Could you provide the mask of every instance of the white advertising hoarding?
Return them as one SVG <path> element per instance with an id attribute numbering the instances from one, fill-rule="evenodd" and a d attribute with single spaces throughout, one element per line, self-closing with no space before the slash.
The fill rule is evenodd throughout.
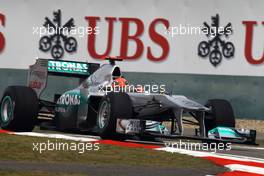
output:
<path id="1" fill-rule="evenodd" d="M 235 0 L 231 1 L 227 0 L 159 0 L 80 0 L 76 1 L 68 0 L 48 0 L 44 1 L 36 0 L 0 0 L 0 68 L 9 68 L 24 69 L 34 62 L 36 58 L 54 58 L 54 54 L 59 59 L 80 61 L 97 62 L 99 57 L 110 56 L 119 56 L 126 61 L 119 63 L 124 71 L 170 73 L 208 74 L 219 75 L 235 75 L 264 76 L 264 0 Z M 43 25 L 49 20 L 49 23 L 63 27 L 72 17 L 75 30 L 64 36 L 58 37 L 49 33 L 40 34 L 45 29 Z M 61 20 L 54 22 L 54 12 L 60 13 Z M 85 35 L 81 29 L 92 27 L 92 34 L 88 31 Z M 44 35 L 48 41 L 39 42 Z M 77 41 L 70 40 L 71 36 Z M 218 35 L 214 32 L 218 28 Z M 55 45 L 60 47 L 52 49 Z M 78 28 L 79 33 L 75 34 Z M 207 29 L 211 30 L 210 34 Z"/>

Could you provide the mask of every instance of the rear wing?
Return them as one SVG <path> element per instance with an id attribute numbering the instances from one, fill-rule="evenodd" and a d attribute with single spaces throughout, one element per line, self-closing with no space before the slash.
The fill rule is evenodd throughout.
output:
<path id="1" fill-rule="evenodd" d="M 62 61 L 48 60 L 48 74 L 50 74 L 60 76 L 76 77 L 81 78 L 85 78 L 89 76 L 95 71 L 99 68 L 100 64 L 92 63 L 81 62 L 69 61 Z"/>
<path id="2" fill-rule="evenodd" d="M 48 76 L 49 75 L 53 75 L 67 77 L 72 77 L 77 78 L 84 79 L 88 77 L 100 67 L 100 64 L 94 63 L 79 62 L 73 61 L 62 61 L 46 59 L 37 59 L 35 64 L 29 66 L 28 76 L 28 80 L 27 82 L 28 86 L 32 88 L 37 94 L 39 98 L 41 96 L 40 95 L 46 87 Z"/>

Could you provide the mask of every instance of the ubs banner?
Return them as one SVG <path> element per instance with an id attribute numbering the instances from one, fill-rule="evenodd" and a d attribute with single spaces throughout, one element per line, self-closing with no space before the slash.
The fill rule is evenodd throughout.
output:
<path id="1" fill-rule="evenodd" d="M 105 56 L 117 56 L 128 61 L 120 64 L 125 71 L 146 72 L 171 73 L 209 74 L 218 75 L 235 75 L 264 76 L 264 0 L 258 0 L 253 1 L 247 0 L 205 0 L 201 1 L 193 0 L 136 0 L 132 1 L 116 0 L 109 1 L 97 0 L 47 0 L 43 1 L 35 0 L 0 0 L 0 68 L 27 68 L 37 57 L 70 60 L 77 60 L 95 62 Z"/>

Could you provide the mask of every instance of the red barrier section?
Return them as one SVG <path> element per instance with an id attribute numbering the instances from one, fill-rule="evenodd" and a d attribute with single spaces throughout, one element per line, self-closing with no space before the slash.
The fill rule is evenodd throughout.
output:
<path id="1" fill-rule="evenodd" d="M 0 129 L 0 133 L 9 133 L 10 131 Z"/>

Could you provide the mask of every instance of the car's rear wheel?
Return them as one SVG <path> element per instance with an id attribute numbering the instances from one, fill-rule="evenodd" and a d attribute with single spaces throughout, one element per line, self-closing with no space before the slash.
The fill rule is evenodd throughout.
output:
<path id="1" fill-rule="evenodd" d="M 111 138 L 116 136 L 116 128 L 117 118 L 131 118 L 132 116 L 132 106 L 131 101 L 129 97 L 130 96 L 125 93 L 108 93 L 100 102 L 98 111 L 97 120 L 98 132 L 101 138 Z"/>
<path id="2" fill-rule="evenodd" d="M 38 113 L 38 107 L 39 105 L 37 96 L 34 90 L 28 87 L 22 86 L 10 86 L 5 89 L 1 102 L 0 111 L 0 125 L 2 129 L 14 131 L 32 131 L 34 127 Z"/>
<path id="3" fill-rule="evenodd" d="M 205 106 L 211 108 L 211 112 L 206 114 L 205 119 L 205 123 L 206 133 L 208 133 L 208 131 L 214 128 L 219 126 L 226 127 L 235 127 L 235 119 L 233 109 L 231 105 L 227 100 L 217 99 L 210 99 L 212 100 L 208 100 Z"/>

